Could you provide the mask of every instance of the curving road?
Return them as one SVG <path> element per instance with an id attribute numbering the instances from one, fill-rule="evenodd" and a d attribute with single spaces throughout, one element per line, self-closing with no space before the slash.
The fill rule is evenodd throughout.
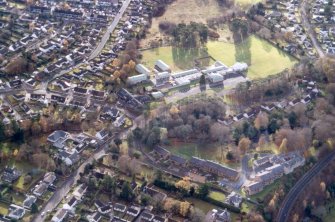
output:
<path id="1" fill-rule="evenodd" d="M 89 60 L 91 60 L 98 56 L 100 52 L 101 52 L 108 40 L 111 34 L 114 30 L 122 17 L 124 13 L 129 5 L 131 1 L 132 0 L 125 0 L 121 8 L 111 24 L 107 29 L 101 40 L 95 49 L 94 49 L 89 57 Z"/>
<path id="2" fill-rule="evenodd" d="M 293 187 L 286 196 L 281 206 L 276 219 L 276 222 L 284 222 L 288 221 L 289 216 L 290 212 L 296 201 L 299 196 L 314 177 L 324 169 L 328 166 L 328 165 L 335 157 L 335 153 L 334 151 L 331 153 L 326 157 L 314 165 L 312 169 L 310 170 L 301 178 L 299 180 Z"/>

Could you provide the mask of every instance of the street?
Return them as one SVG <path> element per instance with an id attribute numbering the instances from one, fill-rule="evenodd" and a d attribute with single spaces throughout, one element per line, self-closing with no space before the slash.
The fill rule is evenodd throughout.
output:
<path id="1" fill-rule="evenodd" d="M 114 30 L 122 17 L 124 13 L 129 5 L 131 1 L 132 0 L 126 0 L 123 4 L 119 12 L 115 17 L 113 21 L 106 31 L 96 48 L 94 49 L 89 57 L 89 60 L 91 60 L 98 56 L 100 52 L 101 52 L 108 40 L 111 34 Z"/>
<path id="2" fill-rule="evenodd" d="M 306 31 L 312 42 L 312 43 L 318 54 L 321 58 L 325 56 L 325 54 L 323 51 L 323 50 L 315 36 L 315 34 L 312 26 L 310 25 L 306 11 L 306 6 L 307 8 L 306 2 L 308 0 L 303 0 L 301 4 L 300 5 L 300 11 L 302 23 L 303 27 L 305 27 Z"/>

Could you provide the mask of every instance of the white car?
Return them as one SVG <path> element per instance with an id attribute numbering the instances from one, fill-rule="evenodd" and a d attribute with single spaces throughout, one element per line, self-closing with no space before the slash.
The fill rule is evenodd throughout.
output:
<path id="1" fill-rule="evenodd" d="M 41 216 L 44 216 L 45 215 L 45 211 L 44 210 L 41 214 Z"/>

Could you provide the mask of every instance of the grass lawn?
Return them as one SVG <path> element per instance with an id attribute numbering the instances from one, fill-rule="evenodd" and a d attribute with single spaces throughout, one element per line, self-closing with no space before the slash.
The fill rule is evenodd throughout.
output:
<path id="1" fill-rule="evenodd" d="M 209 197 L 210 197 L 218 201 L 224 202 L 222 201 L 224 201 L 226 197 L 225 194 L 224 194 L 221 192 L 215 191 L 211 191 Z"/>
<path id="2" fill-rule="evenodd" d="M 197 208 L 203 211 L 204 215 L 205 214 L 209 211 L 213 209 L 215 209 L 218 207 L 214 205 L 204 201 L 194 198 L 186 198 L 185 200 L 191 203 Z"/>
<path id="3" fill-rule="evenodd" d="M 241 44 L 234 44 L 225 42 L 213 41 L 209 41 L 207 44 L 207 51 L 204 49 L 193 49 L 187 50 L 169 46 L 146 50 L 142 51 L 143 56 L 142 63 L 152 69 L 159 58 L 169 65 L 173 71 L 178 71 L 193 68 L 194 66 L 194 59 L 210 55 L 216 60 L 220 60 L 225 64 L 229 66 L 233 65 L 236 62 L 246 62 L 249 66 L 247 76 L 251 79 L 255 79 L 264 78 L 270 75 L 276 74 L 287 68 L 291 68 L 297 61 L 283 51 L 277 48 L 266 41 L 255 36 L 251 36 Z M 210 60 L 207 65 L 211 65 Z M 276 61 L 275 63 L 269 61 Z"/>
<path id="4" fill-rule="evenodd" d="M 207 43 L 208 52 L 214 59 L 219 60 L 229 66 L 233 65 L 236 62 L 243 62 L 248 63 L 249 67 L 247 75 L 250 79 L 255 79 L 264 78 L 269 75 L 276 74 L 287 68 L 292 67 L 297 61 L 292 57 L 291 57 L 283 51 L 277 48 L 266 41 L 255 36 L 251 36 L 242 43 L 238 44 L 234 44 L 222 42 L 217 42 L 211 41 Z M 269 61 L 277 61 L 274 63 Z"/>
<path id="5" fill-rule="evenodd" d="M 8 213 L 8 205 L 5 204 L 0 202 L 0 214 L 5 215 L 9 214 Z"/>

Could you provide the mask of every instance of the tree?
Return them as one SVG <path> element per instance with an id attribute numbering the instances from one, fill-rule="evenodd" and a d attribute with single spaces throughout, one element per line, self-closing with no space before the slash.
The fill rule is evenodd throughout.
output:
<path id="1" fill-rule="evenodd" d="M 114 141 L 115 145 L 118 147 L 122 144 L 122 140 L 119 138 L 115 138 Z"/>
<path id="2" fill-rule="evenodd" d="M 198 192 L 198 196 L 199 194 L 200 198 L 204 199 L 210 194 L 210 190 L 209 185 L 205 183 L 206 184 L 203 184 L 199 187 Z"/>
<path id="3" fill-rule="evenodd" d="M 189 193 L 191 197 L 192 196 L 193 196 L 195 192 L 195 190 L 194 186 L 191 186 L 190 189 Z"/>
<path id="4" fill-rule="evenodd" d="M 234 158 L 234 156 L 232 152 L 230 151 L 228 151 L 226 155 L 226 159 L 230 161 L 232 161 Z"/>
<path id="5" fill-rule="evenodd" d="M 296 127 L 297 125 L 297 116 L 295 112 L 290 112 L 288 116 L 288 118 L 290 126 L 292 129 Z"/>
<path id="6" fill-rule="evenodd" d="M 186 141 L 190 138 L 189 137 L 193 131 L 191 126 L 187 124 L 188 125 L 183 125 L 175 127 L 174 130 L 176 136 L 180 139 L 184 139 L 184 141 Z"/>
<path id="7" fill-rule="evenodd" d="M 258 114 L 254 121 L 254 125 L 256 129 L 263 131 L 268 126 L 269 122 L 268 115 L 265 113 L 262 112 Z"/>
<path id="8" fill-rule="evenodd" d="M 238 147 L 241 153 L 244 154 L 249 150 L 251 143 L 250 139 L 246 137 L 242 137 L 244 138 L 241 138 L 239 142 Z"/>
<path id="9" fill-rule="evenodd" d="M 181 216 L 186 217 L 188 214 L 190 210 L 190 206 L 191 206 L 189 202 L 185 201 L 181 202 L 180 203 L 180 215 L 183 215 Z"/>
<path id="10" fill-rule="evenodd" d="M 102 181 L 102 185 L 104 190 L 107 192 L 111 193 L 115 193 L 116 191 L 116 183 L 114 179 L 108 175 L 105 175 Z"/>
<path id="11" fill-rule="evenodd" d="M 230 132 L 229 128 L 217 122 L 212 125 L 211 124 L 210 131 L 210 135 L 212 140 L 215 141 L 219 141 L 222 145 L 224 142 L 228 142 L 230 139 Z"/>
<path id="12" fill-rule="evenodd" d="M 205 221 L 205 215 L 202 210 L 193 207 L 190 212 L 191 215 L 190 216 L 191 221 L 194 222 L 201 222 Z"/>
<path id="13" fill-rule="evenodd" d="M 204 74 L 202 74 L 199 81 L 200 85 L 200 89 L 201 91 L 205 91 L 206 89 L 206 78 Z"/>
<path id="14" fill-rule="evenodd" d="M 34 214 L 38 212 L 38 207 L 36 203 L 33 203 L 31 206 L 31 213 Z"/>
<path id="15" fill-rule="evenodd" d="M 125 181 L 123 185 L 122 186 L 121 192 L 120 194 L 120 198 L 121 198 L 128 201 L 132 200 L 134 198 L 134 194 L 128 181 Z"/>

